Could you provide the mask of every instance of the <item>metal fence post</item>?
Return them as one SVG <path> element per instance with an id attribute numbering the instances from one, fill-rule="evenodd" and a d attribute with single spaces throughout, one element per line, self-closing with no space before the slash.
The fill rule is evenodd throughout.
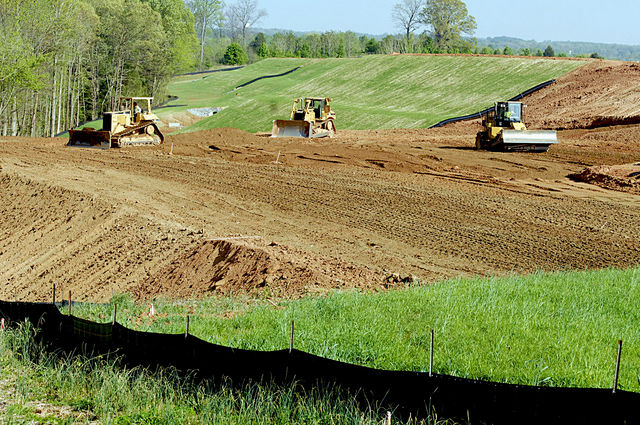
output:
<path id="1" fill-rule="evenodd" d="M 291 324 L 290 339 L 289 354 L 291 354 L 293 349 L 294 337 L 294 322 L 292 319 Z"/>
<path id="2" fill-rule="evenodd" d="M 434 337 L 434 332 L 432 328 L 430 331 L 430 354 L 429 373 L 429 377 L 432 377 L 433 365 Z"/>
<path id="3" fill-rule="evenodd" d="M 616 363 L 615 374 L 614 379 L 614 383 L 612 393 L 616 393 L 617 388 L 618 384 L 620 365 L 621 355 L 622 344 L 622 340 L 621 338 L 618 342 L 617 358 Z"/>

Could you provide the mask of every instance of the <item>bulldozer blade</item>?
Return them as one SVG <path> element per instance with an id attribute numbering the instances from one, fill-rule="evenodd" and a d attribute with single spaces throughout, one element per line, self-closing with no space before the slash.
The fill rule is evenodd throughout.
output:
<path id="1" fill-rule="evenodd" d="M 540 130 L 503 130 L 501 138 L 504 150 L 517 151 L 546 152 L 550 145 L 558 143 L 556 131 Z"/>
<path id="2" fill-rule="evenodd" d="M 80 130 L 69 130 L 69 139 L 67 146 L 96 148 L 107 149 L 111 148 L 111 133 L 108 131 L 98 131 L 88 128 Z"/>
<path id="3" fill-rule="evenodd" d="M 313 136 L 310 122 L 299 120 L 274 120 L 271 137 L 287 137 L 310 138 Z"/>

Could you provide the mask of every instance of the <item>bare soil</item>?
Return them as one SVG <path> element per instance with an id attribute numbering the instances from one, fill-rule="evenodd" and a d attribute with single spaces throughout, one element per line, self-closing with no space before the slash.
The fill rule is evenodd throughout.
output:
<path id="1" fill-rule="evenodd" d="M 623 62 L 593 61 L 525 100 L 532 128 L 559 128 L 559 143 L 543 154 L 479 152 L 472 149 L 480 121 L 465 122 L 438 129 L 342 131 L 333 139 L 276 139 L 226 128 L 167 137 L 163 146 L 105 150 L 67 148 L 63 139 L 4 138 L 0 143 L 0 280 L 0 298 L 49 301 L 53 282 L 59 294 L 72 291 L 74 299 L 103 301 L 115 293 L 130 292 L 141 298 L 157 296 L 200 297 L 212 294 L 266 294 L 277 297 L 293 297 L 342 288 L 373 290 L 450 277 L 638 265 L 640 252 L 640 195 L 634 187 L 598 185 L 597 179 L 578 181 L 570 176 L 592 170 L 617 176 L 619 166 L 640 161 L 640 126 L 629 121 L 640 115 L 637 90 L 640 68 Z"/>

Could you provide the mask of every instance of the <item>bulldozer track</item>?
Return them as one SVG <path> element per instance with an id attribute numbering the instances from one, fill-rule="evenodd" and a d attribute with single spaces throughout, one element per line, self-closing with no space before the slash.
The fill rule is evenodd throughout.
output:
<path id="1" fill-rule="evenodd" d="M 140 145 L 159 144 L 164 140 L 164 136 L 155 123 L 146 122 L 142 122 L 132 127 L 130 127 L 120 132 L 112 134 L 112 140 L 117 139 L 120 146 L 120 138 L 134 134 L 147 127 L 151 126 L 155 129 L 154 134 L 159 138 L 159 142 L 149 142 L 145 141 L 141 142 L 132 141 L 125 144 L 128 145 Z"/>

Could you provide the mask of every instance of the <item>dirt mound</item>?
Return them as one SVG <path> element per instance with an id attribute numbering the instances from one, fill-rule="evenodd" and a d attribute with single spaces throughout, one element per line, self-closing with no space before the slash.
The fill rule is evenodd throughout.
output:
<path id="1" fill-rule="evenodd" d="M 569 177 L 577 181 L 589 183 L 605 188 L 629 193 L 640 194 L 640 163 L 609 166 L 597 166 L 587 168 L 580 173 L 570 175 Z"/>
<path id="2" fill-rule="evenodd" d="M 141 283 L 133 292 L 139 299 L 160 295 L 172 297 L 182 297 L 197 298 L 213 294 L 250 295 L 261 295 L 285 298 L 325 292 L 332 289 L 348 288 L 375 289 L 382 288 L 380 275 L 364 267 L 358 267 L 338 260 L 315 256 L 274 243 L 268 243 L 258 238 L 229 238 L 216 240 L 205 240 Z"/>
<path id="3" fill-rule="evenodd" d="M 560 78 L 553 84 L 526 97 L 525 101 L 529 106 L 525 120 L 535 128 L 565 129 L 588 128 L 626 124 L 640 123 L 640 93 L 637 89 L 640 84 L 640 64 L 627 62 L 607 61 L 593 61 Z"/>
<path id="4" fill-rule="evenodd" d="M 156 148 L 164 153 L 169 153 L 173 144 L 173 154 L 180 155 L 194 155 L 198 156 L 216 152 L 223 146 L 235 145 L 248 146 L 260 144 L 260 137 L 250 133 L 234 128 L 218 128 L 214 129 L 206 130 L 190 133 L 174 134 L 167 136 L 163 144 Z"/>

